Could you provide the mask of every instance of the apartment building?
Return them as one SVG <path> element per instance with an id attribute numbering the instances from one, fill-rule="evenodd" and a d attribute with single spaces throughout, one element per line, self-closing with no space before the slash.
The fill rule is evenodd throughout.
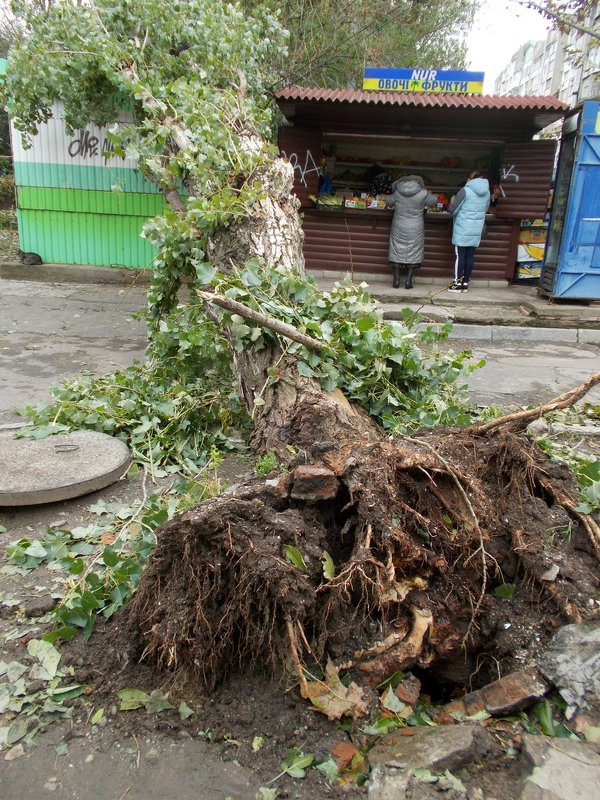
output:
<path id="1" fill-rule="evenodd" d="M 527 41 L 514 53 L 509 63 L 496 79 L 494 94 L 502 95 L 555 96 L 572 106 L 582 100 L 600 97 L 600 42 L 597 38 L 573 29 L 568 34 L 552 28 L 544 41 Z M 588 18 L 585 27 L 600 32 L 600 3 L 596 3 Z"/>

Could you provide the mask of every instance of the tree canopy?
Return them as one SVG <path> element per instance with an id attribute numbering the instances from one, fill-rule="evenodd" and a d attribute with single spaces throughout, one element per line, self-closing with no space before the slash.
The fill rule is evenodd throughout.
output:
<path id="1" fill-rule="evenodd" d="M 281 68 L 284 78 L 291 83 L 314 86 L 343 87 L 360 85 L 364 66 L 443 68 L 465 68 L 466 36 L 471 27 L 477 2 L 457 0 L 376 0 L 295 0 L 279 4 L 282 22 L 290 32 L 289 54 Z"/>

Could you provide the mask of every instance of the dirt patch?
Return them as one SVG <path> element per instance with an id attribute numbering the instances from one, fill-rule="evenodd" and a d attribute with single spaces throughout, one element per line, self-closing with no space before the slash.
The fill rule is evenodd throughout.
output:
<path id="1" fill-rule="evenodd" d="M 130 610 L 136 656 L 169 670 L 189 669 L 209 692 L 229 674 L 259 664 L 276 674 L 291 659 L 298 671 L 303 660 L 323 671 L 327 657 L 352 674 L 358 683 L 374 687 L 398 670 L 420 668 L 448 684 L 452 670 L 455 687 L 491 678 L 484 657 L 503 673 L 525 663 L 559 624 L 588 619 L 593 612 L 587 600 L 597 589 L 596 555 L 587 533 L 559 501 L 577 496 L 567 469 L 552 463 L 529 440 L 504 431 L 482 438 L 457 430 L 425 433 L 415 440 L 355 447 L 322 462 L 339 480 L 337 494 L 329 499 L 294 499 L 294 473 L 272 482 L 254 481 L 179 516 L 165 526 Z M 324 553 L 330 557 L 334 572 L 324 576 Z M 570 532 L 566 543 L 560 532 Z"/>
<path id="2" fill-rule="evenodd" d="M 327 652 L 338 664 L 354 660 L 352 675 L 375 703 L 380 692 L 367 686 L 368 671 L 359 669 L 356 652 L 367 651 L 388 632 L 405 633 L 399 644 L 405 644 L 414 628 L 413 605 L 432 613 L 439 630 L 427 632 L 421 652 L 412 655 L 412 667 L 422 682 L 422 693 L 440 703 L 532 661 L 558 626 L 575 614 L 589 617 L 588 597 L 598 588 L 593 548 L 585 528 L 555 498 L 575 492 L 568 473 L 526 440 L 507 432 L 479 442 L 464 432 L 435 432 L 403 444 L 400 452 L 389 442 L 346 453 L 338 468 L 324 457 L 339 486 L 330 500 L 293 499 L 288 478 L 277 473 L 247 482 L 248 465 L 232 457 L 223 468 L 229 483 L 243 483 L 224 496 L 184 513 L 163 527 L 150 574 L 160 577 L 161 595 L 155 618 L 140 628 L 139 603 L 96 628 L 89 642 L 78 637 L 62 647 L 64 666 L 73 668 L 73 680 L 86 685 L 86 694 L 72 702 L 72 720 L 38 735 L 38 744 L 7 768 L 21 797 L 39 797 L 48 782 L 56 798 L 87 797 L 55 750 L 66 744 L 71 762 L 93 781 L 110 774 L 103 797 L 143 797 L 159 797 L 170 791 L 183 800 L 194 797 L 252 799 L 261 787 L 278 790 L 277 798 L 367 797 L 367 789 L 348 777 L 348 785 L 330 784 L 314 765 L 330 763 L 341 744 L 356 749 L 368 770 L 368 751 L 380 738 L 362 730 L 374 718 L 368 714 L 354 720 L 330 721 L 301 696 L 301 686 L 291 660 L 286 615 L 296 614 L 313 655 L 296 639 L 304 664 L 312 670 Z M 518 723 L 492 723 L 498 747 L 485 761 L 456 772 L 467 788 L 479 786 L 499 800 L 515 798 L 521 776 Z M 51 516 L 69 528 L 87 522 L 87 505 L 102 496 L 131 503 L 142 487 L 132 481 L 88 498 L 57 505 L 55 516 L 47 507 L 4 513 L 5 540 L 42 533 Z M 12 631 L 26 601 L 54 593 L 52 571 L 39 569 L 25 577 L 2 575 L 4 591 L 19 593 L 20 606 L 3 606 L 2 632 Z M 465 501 L 452 475 L 457 476 L 479 521 L 489 565 L 485 591 L 466 653 L 458 646 L 469 625 L 483 585 L 479 535 L 466 516 Z M 154 714 L 144 710 L 120 711 L 119 690 L 157 692 L 175 707 Z M 386 553 L 409 586 L 403 601 L 381 605 L 379 563 L 389 570 Z M 29 619 L 24 635 L 6 642 L 4 659 L 21 660 L 28 641 L 47 630 L 46 617 Z M 198 625 L 197 597 L 210 588 L 202 574 L 222 571 L 216 591 L 204 605 L 214 628 L 204 635 Z M 168 669 L 158 650 L 140 659 L 152 636 L 164 643 L 172 635 L 179 657 Z M 283 771 L 295 752 L 314 758 L 303 779 L 294 778 Z M 323 552 L 328 551 L 335 565 L 335 602 L 323 590 Z M 306 568 L 300 571 L 286 555 L 285 544 L 301 552 Z M 224 623 L 230 648 L 211 646 L 220 631 L 216 619 Z M 44 780 L 30 796 L 24 789 L 33 772 Z M 206 764 L 206 770 L 185 778 L 189 763 Z M 512 586 L 510 596 L 496 596 L 499 586 Z M 192 714 L 184 720 L 178 709 L 183 701 Z M 553 581 L 541 576 L 558 565 Z M 104 716 L 96 725 L 90 721 L 101 708 Z M 228 610 L 232 595 L 244 602 Z M 416 576 L 427 581 L 427 588 L 414 584 Z M 184 756 L 179 776 L 172 771 Z M 406 649 L 395 654 L 406 661 Z"/>
<path id="3" fill-rule="evenodd" d="M 320 772 L 314 769 L 308 770 L 302 782 L 284 774 L 271 783 L 282 771 L 282 763 L 293 748 L 313 756 L 316 763 L 328 760 L 334 746 L 349 739 L 349 734 L 328 722 L 322 715 L 314 713 L 293 688 L 281 680 L 275 680 L 258 671 L 234 676 L 210 696 L 201 693 L 198 684 L 181 672 L 169 675 L 158 674 L 151 665 L 129 661 L 130 645 L 128 626 L 121 621 L 116 621 L 98 627 L 88 644 L 79 639 L 67 644 L 63 650 L 66 661 L 74 667 L 78 677 L 89 685 L 90 693 L 76 711 L 72 729 L 76 738 L 89 731 L 90 704 L 107 709 L 108 723 L 93 741 L 98 744 L 100 736 L 105 746 L 112 747 L 114 742 L 150 734 L 178 742 L 189 737 L 205 744 L 210 758 L 217 763 L 235 762 L 250 771 L 257 787 L 270 785 L 279 791 L 278 797 L 313 798 L 332 794 Z M 184 721 L 176 709 L 154 714 L 141 710 L 119 712 L 119 690 L 133 688 L 149 692 L 160 690 L 177 708 L 183 700 L 195 713 Z M 356 787 L 349 796 L 366 796 L 365 790 Z"/>

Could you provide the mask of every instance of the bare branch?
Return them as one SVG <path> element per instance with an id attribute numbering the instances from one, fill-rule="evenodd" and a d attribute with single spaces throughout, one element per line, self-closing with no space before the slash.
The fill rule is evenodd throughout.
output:
<path id="1" fill-rule="evenodd" d="M 197 290 L 197 294 L 203 300 L 239 315 L 250 321 L 254 322 L 261 327 L 265 327 L 314 351 L 321 351 L 325 349 L 326 345 L 307 335 L 299 332 L 292 326 L 269 317 L 249 308 L 243 304 L 219 294 Z"/>
<path id="2" fill-rule="evenodd" d="M 600 382 L 600 373 L 596 373 L 576 387 L 546 403 L 524 411 L 514 412 L 483 424 L 471 426 L 468 430 L 477 435 L 483 434 L 495 428 L 510 424 L 519 423 L 522 429 L 530 422 L 554 411 L 570 407 L 589 392 L 592 388 Z"/>
<path id="3" fill-rule="evenodd" d="M 540 3 L 529 0 L 513 0 L 521 6 L 531 8 L 550 19 L 555 21 L 560 26 L 567 28 L 571 28 L 598 40 L 600 40 L 600 31 L 592 29 L 578 23 L 573 16 L 566 16 L 557 11 L 553 11 Z"/>

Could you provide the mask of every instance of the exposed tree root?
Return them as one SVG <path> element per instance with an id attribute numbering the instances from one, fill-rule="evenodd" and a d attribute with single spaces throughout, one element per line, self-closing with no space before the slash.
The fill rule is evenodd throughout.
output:
<path id="1" fill-rule="evenodd" d="M 576 512 L 576 490 L 566 470 L 552 462 L 528 439 L 500 429 L 487 437 L 462 430 L 434 431 L 399 441 L 339 440 L 315 461 L 315 450 L 308 455 L 320 478 L 305 489 L 307 451 L 278 482 L 253 480 L 233 493 L 209 501 L 174 518 L 162 528 L 159 542 L 129 610 L 141 657 L 153 660 L 161 668 L 183 667 L 195 674 L 208 691 L 232 672 L 254 666 L 273 672 L 292 663 L 303 695 L 324 705 L 323 687 L 316 687 L 304 663 L 329 664 L 327 685 L 335 689 L 326 714 L 344 713 L 336 676 L 339 669 L 351 669 L 359 683 L 375 686 L 395 671 L 430 667 L 483 647 L 482 621 L 503 602 L 494 596 L 493 588 L 505 582 L 504 571 L 523 574 L 515 579 L 521 609 L 527 608 L 534 626 L 546 627 L 549 619 L 573 621 L 589 618 L 592 612 L 586 601 L 598 582 L 595 558 L 580 530 L 587 529 L 585 518 Z M 568 525 L 573 533 L 568 563 L 553 538 L 552 531 Z M 306 570 L 294 565 L 285 550 L 290 545 L 301 552 Z M 363 698 L 357 687 L 346 699 L 350 708 L 363 708 Z M 327 552 L 333 561 L 336 574 L 325 577 L 322 560 Z M 304 437 L 308 421 L 288 427 Z M 548 580 L 548 569 L 558 562 L 559 574 Z M 539 600 L 544 596 L 553 613 Z"/>

